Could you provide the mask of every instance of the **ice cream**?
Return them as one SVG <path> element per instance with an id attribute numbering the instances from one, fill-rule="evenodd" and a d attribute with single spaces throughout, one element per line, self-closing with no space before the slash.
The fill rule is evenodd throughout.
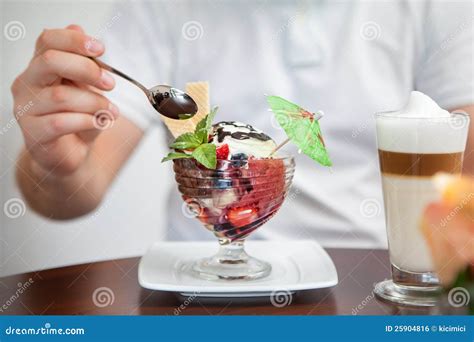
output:
<path id="1" fill-rule="evenodd" d="M 209 142 L 217 146 L 217 155 L 218 159 L 227 159 L 231 160 L 240 159 L 248 159 L 249 157 L 260 158 L 267 158 L 273 152 L 276 147 L 274 140 L 262 131 L 253 127 L 250 125 L 235 121 L 225 121 L 214 124 L 210 136 Z"/>

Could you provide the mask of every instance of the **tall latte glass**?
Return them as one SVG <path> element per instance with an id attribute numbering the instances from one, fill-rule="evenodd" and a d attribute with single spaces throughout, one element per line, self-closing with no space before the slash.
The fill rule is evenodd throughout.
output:
<path id="1" fill-rule="evenodd" d="M 428 306 L 436 304 L 436 296 L 440 290 L 427 245 L 420 229 L 420 222 L 424 210 L 428 203 L 439 199 L 439 195 L 433 184 L 432 177 L 439 171 L 458 175 L 461 171 L 469 124 L 468 114 L 458 113 L 447 113 L 442 117 L 428 117 L 426 111 L 421 116 L 411 115 L 402 115 L 398 112 L 379 113 L 375 115 L 379 158 L 381 170 L 387 233 L 392 274 L 392 280 L 386 280 L 376 285 L 374 292 L 384 299 L 401 304 Z"/>

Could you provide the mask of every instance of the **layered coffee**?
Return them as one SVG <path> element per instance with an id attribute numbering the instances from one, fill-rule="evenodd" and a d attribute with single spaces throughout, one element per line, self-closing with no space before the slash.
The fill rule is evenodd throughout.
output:
<path id="1" fill-rule="evenodd" d="M 408 153 L 379 150 L 379 157 L 382 176 L 386 218 L 390 248 L 390 255 L 392 264 L 401 270 L 412 272 L 429 272 L 433 270 L 431 259 L 425 240 L 418 227 L 424 208 L 431 202 L 438 200 L 438 192 L 434 185 L 431 177 L 438 172 L 461 173 L 463 152 L 425 154 L 419 153 Z"/>
<path id="2" fill-rule="evenodd" d="M 433 272 L 433 267 L 428 247 L 419 227 L 423 212 L 428 204 L 439 199 L 439 195 L 433 183 L 432 176 L 438 172 L 444 172 L 454 174 L 460 173 L 462 169 L 463 152 L 466 144 L 467 126 L 462 128 L 456 115 L 443 110 L 424 94 L 413 92 L 407 107 L 403 111 L 378 115 L 376 121 L 378 147 L 384 197 L 385 212 L 391 264 L 401 271 L 416 273 Z M 469 121 L 466 116 L 460 119 Z"/>
<path id="3" fill-rule="evenodd" d="M 462 170 L 463 152 L 445 153 L 408 153 L 379 150 L 379 157 L 381 172 L 385 175 L 389 175 L 407 177 L 431 177 L 438 172 L 453 173 L 460 173 Z"/>

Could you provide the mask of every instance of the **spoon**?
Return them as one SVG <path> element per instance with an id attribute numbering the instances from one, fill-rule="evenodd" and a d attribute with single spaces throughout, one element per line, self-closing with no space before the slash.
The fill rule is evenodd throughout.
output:
<path id="1" fill-rule="evenodd" d="M 121 77 L 135 85 L 143 91 L 156 111 L 165 116 L 172 119 L 188 119 L 195 115 L 198 109 L 197 105 L 193 99 L 184 92 L 176 88 L 166 85 L 158 85 L 149 89 L 139 82 L 133 79 L 124 73 L 93 57 L 89 57 L 102 68 L 115 74 Z"/>

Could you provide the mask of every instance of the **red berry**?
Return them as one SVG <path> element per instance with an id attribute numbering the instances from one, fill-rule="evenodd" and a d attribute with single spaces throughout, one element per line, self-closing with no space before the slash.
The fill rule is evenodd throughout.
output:
<path id="1" fill-rule="evenodd" d="M 258 219 L 257 209 L 250 207 L 239 207 L 235 208 L 230 208 L 227 213 L 227 218 L 231 224 L 235 227 L 242 227 L 250 224 L 254 222 Z"/>
<path id="2" fill-rule="evenodd" d="M 217 159 L 226 160 L 228 159 L 229 153 L 229 148 L 228 144 L 224 144 L 216 148 L 216 155 Z"/>

